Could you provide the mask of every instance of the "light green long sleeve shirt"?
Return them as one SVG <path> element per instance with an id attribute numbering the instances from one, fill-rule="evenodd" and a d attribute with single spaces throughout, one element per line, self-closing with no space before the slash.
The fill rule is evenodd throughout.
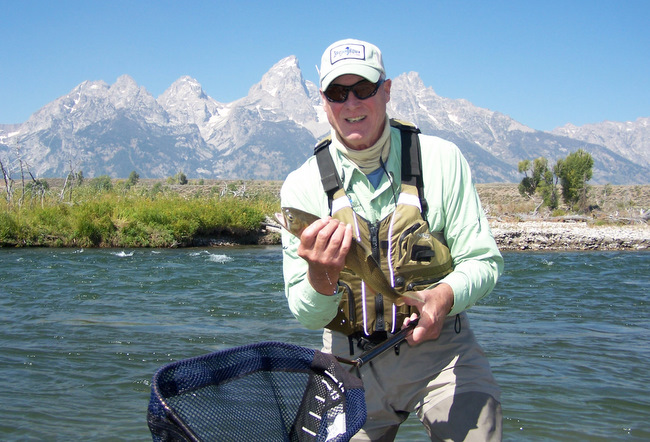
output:
<path id="1" fill-rule="evenodd" d="M 492 290 L 503 270 L 503 259 L 496 245 L 471 178 L 469 166 L 456 145 L 437 137 L 420 135 L 425 197 L 429 205 L 428 220 L 431 231 L 444 233 L 454 264 L 454 271 L 440 281 L 451 285 L 454 295 L 454 305 L 449 315 L 455 315 L 470 307 Z M 383 219 L 394 210 L 401 183 L 401 139 L 399 129 L 391 128 L 391 150 L 385 165 L 391 179 L 384 175 L 376 189 L 356 166 L 330 145 L 330 152 L 354 210 L 371 223 Z M 312 329 L 324 328 L 336 315 L 341 293 L 331 296 L 322 295 L 312 288 L 306 276 L 308 263 L 297 255 L 299 239 L 287 232 L 283 232 L 283 268 L 286 294 L 290 309 L 296 318 L 306 327 Z M 313 155 L 302 166 L 287 177 L 281 189 L 281 206 L 292 207 L 323 217 L 329 216 L 328 200 L 322 186 L 316 159 Z"/>

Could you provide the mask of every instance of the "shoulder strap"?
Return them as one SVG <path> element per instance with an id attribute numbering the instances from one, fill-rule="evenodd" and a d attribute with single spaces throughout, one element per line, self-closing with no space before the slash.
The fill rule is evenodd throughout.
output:
<path id="1" fill-rule="evenodd" d="M 419 197 L 423 216 L 425 219 L 428 209 L 428 205 L 423 195 L 423 183 L 419 137 L 420 130 L 414 124 L 394 119 L 390 119 L 391 126 L 400 129 L 402 149 L 402 182 L 415 186 L 418 190 Z M 343 185 L 330 154 L 328 148 L 331 143 L 331 138 L 328 136 L 322 140 L 315 146 L 314 150 L 321 177 L 321 181 L 324 189 L 328 196 L 328 204 L 331 210 L 334 193 L 343 187 Z"/>
<path id="2" fill-rule="evenodd" d="M 344 186 L 343 185 L 331 156 L 328 148 L 331 143 L 331 138 L 328 136 L 317 144 L 314 150 L 321 177 L 321 181 L 324 189 L 328 197 L 328 205 L 331 211 L 333 198 L 336 191 Z"/>
<path id="3" fill-rule="evenodd" d="M 414 125 L 410 123 L 395 119 L 390 119 L 391 127 L 400 128 L 402 149 L 402 174 L 401 179 L 403 183 L 412 185 L 417 188 L 421 206 L 423 218 L 426 218 L 428 210 L 428 204 L 424 196 L 424 190 L 421 155 L 419 139 L 420 130 Z"/>

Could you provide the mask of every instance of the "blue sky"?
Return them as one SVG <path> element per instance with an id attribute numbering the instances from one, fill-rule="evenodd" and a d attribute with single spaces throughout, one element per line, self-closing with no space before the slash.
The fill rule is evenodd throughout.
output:
<path id="1" fill-rule="evenodd" d="M 100 0 L 68 1 L 0 0 L 0 123 L 20 123 L 44 105 L 65 94 L 85 80 L 102 80 L 112 85 L 121 74 L 127 74 L 157 97 L 178 78 L 186 74 L 198 79 L 206 93 L 222 103 L 240 99 L 276 62 L 289 55 L 297 56 L 305 79 L 317 82 L 316 66 L 324 49 L 332 42 L 349 36 L 374 42 L 382 50 L 389 78 L 411 70 L 419 73 L 425 84 L 444 97 L 466 99 L 478 106 L 498 111 L 538 130 L 549 130 L 570 122 L 577 125 L 605 121 L 629 121 L 650 116 L 650 2 L 645 0 L 537 1 L 332 1 L 176 1 Z"/>

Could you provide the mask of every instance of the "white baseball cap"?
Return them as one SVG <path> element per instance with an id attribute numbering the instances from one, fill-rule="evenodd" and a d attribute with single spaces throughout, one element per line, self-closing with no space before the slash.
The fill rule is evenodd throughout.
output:
<path id="1" fill-rule="evenodd" d="M 322 55 L 320 72 L 320 87 L 324 92 L 333 80 L 342 75 L 349 74 L 353 74 L 361 76 L 374 83 L 376 83 L 383 76 L 385 76 L 385 71 L 380 50 L 374 45 L 360 40 L 352 39 L 344 39 L 336 42 L 329 46 Z"/>

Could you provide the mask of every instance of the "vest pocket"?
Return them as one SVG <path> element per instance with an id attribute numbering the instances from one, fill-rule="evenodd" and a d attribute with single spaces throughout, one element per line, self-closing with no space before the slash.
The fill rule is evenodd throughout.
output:
<path id="1" fill-rule="evenodd" d="M 429 231 L 429 225 L 425 222 L 420 220 L 414 222 L 397 237 L 394 256 L 395 274 L 394 278 L 395 286 L 408 290 L 421 290 L 438 281 L 453 270 L 453 262 L 448 248 L 445 243 L 442 233 Z"/>
<path id="2" fill-rule="evenodd" d="M 424 222 L 416 222 L 401 233 L 398 238 L 397 243 L 397 258 L 395 264 L 397 269 L 410 265 L 426 265 L 436 258 L 436 249 L 433 236 L 428 229 L 428 225 Z"/>
<path id="3" fill-rule="evenodd" d="M 354 298 L 354 294 L 350 286 L 343 281 L 339 280 L 338 282 L 339 286 L 343 288 L 343 293 L 338 307 L 338 311 L 335 317 L 326 327 L 326 328 L 344 333 L 344 334 L 349 335 L 355 330 L 356 318 L 356 306 Z"/>

